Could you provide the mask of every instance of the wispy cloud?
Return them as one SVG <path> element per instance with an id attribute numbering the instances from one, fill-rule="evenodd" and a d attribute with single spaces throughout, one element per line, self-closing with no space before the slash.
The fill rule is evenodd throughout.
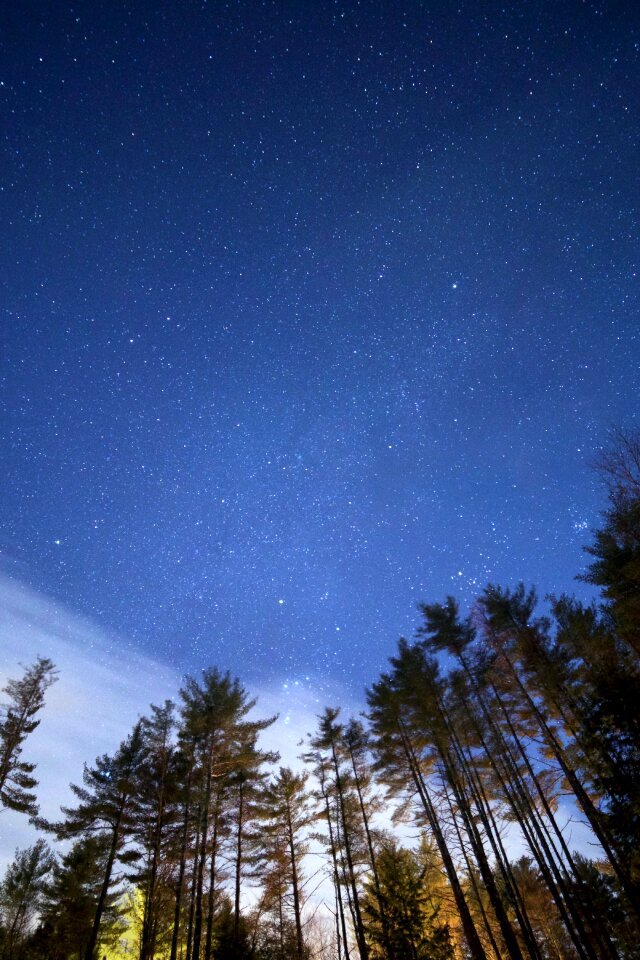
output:
<path id="1" fill-rule="evenodd" d="M 69 782 L 80 782 L 84 762 L 91 762 L 100 754 L 112 751 L 127 734 L 138 715 L 146 710 L 150 702 L 157 702 L 176 695 L 180 679 L 170 667 L 139 655 L 86 619 L 72 613 L 59 604 L 16 581 L 0 575 L 0 647 L 3 651 L 0 679 L 3 688 L 9 677 L 20 677 L 22 666 L 33 662 L 38 655 L 50 657 L 59 669 L 59 680 L 48 690 L 39 728 L 25 742 L 23 757 L 37 764 L 38 796 L 42 815 L 54 819 L 58 817 L 60 804 L 70 801 Z M 16 847 L 33 841 L 34 832 L 26 818 L 5 810 L 0 813 L 0 860 L 3 864 L 12 857 Z"/>
<path id="2" fill-rule="evenodd" d="M 8 678 L 21 676 L 21 664 L 28 665 L 39 655 L 51 658 L 59 669 L 59 680 L 48 690 L 39 728 L 26 740 L 23 757 L 37 764 L 38 798 L 43 817 L 58 819 L 60 805 L 72 801 L 69 782 L 81 782 L 83 763 L 92 763 L 99 754 L 112 752 L 131 729 L 137 717 L 146 712 L 150 704 L 177 697 L 182 678 L 174 668 L 135 651 L 122 638 L 118 638 L 20 582 L 0 574 L 0 648 L 3 652 L 0 668 L 0 686 L 4 687 Z M 304 676 L 262 684 L 252 684 L 248 692 L 257 698 L 256 716 L 279 715 L 277 722 L 263 734 L 263 748 L 280 752 L 282 764 L 294 766 L 301 751 L 300 740 L 316 727 L 316 718 L 326 704 L 349 703 L 335 687 L 328 699 L 318 682 Z M 0 809 L 0 871 L 12 857 L 16 848 L 33 842 L 35 832 L 25 816 Z M 359 705 L 351 705 L 351 711 L 356 712 Z"/>

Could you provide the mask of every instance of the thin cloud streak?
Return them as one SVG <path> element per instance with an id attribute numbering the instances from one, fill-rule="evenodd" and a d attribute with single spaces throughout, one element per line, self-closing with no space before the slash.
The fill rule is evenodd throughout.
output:
<path id="1" fill-rule="evenodd" d="M 23 759 L 37 763 L 37 794 L 42 816 L 57 820 L 61 806 L 74 800 L 68 784 L 81 782 L 83 763 L 91 764 L 98 755 L 112 752 L 131 729 L 137 718 L 147 712 L 150 704 L 177 698 L 183 678 L 172 668 L 152 658 L 135 653 L 122 638 L 118 638 L 19 581 L 0 574 L 0 648 L 3 652 L 0 668 L 0 686 L 4 687 L 8 679 L 21 676 L 22 669 L 39 655 L 51 658 L 60 672 L 57 682 L 47 691 L 45 705 L 40 715 L 41 723 L 24 744 Z M 260 718 L 277 714 L 278 720 L 262 735 L 262 748 L 279 752 L 281 765 L 300 766 L 301 740 L 317 726 L 317 717 L 325 706 L 316 686 L 306 678 L 270 684 L 246 684 L 249 695 L 258 699 L 253 715 Z M 4 809 L 0 813 L 0 872 L 13 857 L 16 848 L 32 843 L 36 834 L 27 817 Z M 349 703 L 343 691 L 334 690 L 332 701 Z"/>

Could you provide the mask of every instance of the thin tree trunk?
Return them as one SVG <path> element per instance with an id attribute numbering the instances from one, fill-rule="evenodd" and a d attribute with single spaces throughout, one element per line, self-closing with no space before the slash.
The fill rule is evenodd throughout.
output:
<path id="1" fill-rule="evenodd" d="M 381 891 L 375 853 L 368 819 L 355 758 L 352 748 L 347 747 L 350 755 L 358 799 L 365 832 L 367 845 L 374 884 L 374 888 L 379 909 L 383 943 L 385 952 L 389 953 L 390 946 L 389 941 L 388 921 Z"/>
<path id="2" fill-rule="evenodd" d="M 566 882 L 571 879 L 582 892 L 584 888 L 572 855 L 554 816 L 545 793 L 533 768 L 530 760 L 517 734 L 498 690 L 492 684 L 492 689 L 499 704 L 512 738 L 524 763 L 528 774 L 534 784 L 538 796 L 543 807 L 546 819 L 551 825 L 562 852 L 562 857 L 558 852 L 552 837 L 545 831 L 545 835 L 551 849 L 556 856 L 557 868 L 553 862 L 552 868 L 557 875 L 569 910 L 573 917 L 587 952 L 594 957 L 601 955 L 591 949 L 591 938 L 596 941 L 603 956 L 607 956 L 613 960 L 619 960 L 619 954 L 599 920 L 592 910 L 584 907 L 589 904 L 588 898 L 580 898 L 580 907 L 576 904 L 576 899 L 567 888 Z M 537 814 L 535 804 L 532 804 L 533 815 L 542 823 L 542 817 Z M 591 928 L 591 933 L 585 929 L 584 922 Z"/>
<path id="3" fill-rule="evenodd" d="M 186 945 L 186 960 L 191 960 L 192 955 L 196 902 L 196 894 L 199 863 L 200 838 L 201 820 L 200 811 L 198 809 L 196 821 L 196 832 L 194 848 L 193 867 L 190 889 L 189 908 Z"/>
<path id="4" fill-rule="evenodd" d="M 486 954 L 480 940 L 460 883 L 454 864 L 439 823 L 436 812 L 423 780 L 417 759 L 402 720 L 398 718 L 398 725 L 407 761 L 415 787 L 422 803 L 433 834 L 435 838 L 454 897 L 461 921 L 468 947 L 474 960 L 487 960 Z"/>
<path id="5" fill-rule="evenodd" d="M 177 960 L 177 953 L 181 914 L 184 879 L 186 868 L 186 853 L 188 838 L 188 831 L 190 812 L 190 802 L 192 771 L 192 766 L 190 763 L 186 786 L 185 809 L 181 839 L 180 857 L 176 890 L 171 948 L 170 953 L 170 960 Z"/>
<path id="6" fill-rule="evenodd" d="M 474 892 L 485 930 L 495 956 L 497 960 L 502 960 L 501 954 L 495 939 L 495 937 L 484 906 L 474 867 L 466 847 L 449 793 L 445 790 L 448 805 L 458 842 L 466 867 L 468 876 Z"/>
<path id="7" fill-rule="evenodd" d="M 304 952 L 304 945 L 302 931 L 300 898 L 296 857 L 293 828 L 290 809 L 287 807 L 287 823 L 291 865 L 292 887 L 296 936 L 296 956 L 302 960 Z"/>
<path id="8" fill-rule="evenodd" d="M 205 789 L 205 793 L 202 805 L 200 828 L 199 854 L 197 859 L 195 909 L 194 918 L 192 956 L 193 960 L 200 960 L 200 950 L 202 935 L 204 888 L 204 877 L 207 859 L 207 846 L 212 787 L 213 744 L 209 743 L 205 756 L 207 765 Z"/>
<path id="9" fill-rule="evenodd" d="M 240 779 L 239 790 L 239 798 L 236 855 L 235 884 L 234 909 L 233 938 L 234 946 L 237 948 L 239 941 L 240 905 L 241 872 L 242 860 L 242 839 L 244 807 L 244 783 Z"/>
<path id="10" fill-rule="evenodd" d="M 512 960 L 524 960 L 523 955 L 496 885 L 495 878 L 488 861 L 483 842 L 470 809 L 464 786 L 458 781 L 449 752 L 442 744 L 438 747 L 444 767 L 445 775 L 450 785 L 462 816 L 475 858 L 503 937 L 507 949 Z"/>
<path id="11" fill-rule="evenodd" d="M 337 915 L 337 923 L 339 918 L 342 933 L 345 958 L 349 960 L 349 955 L 346 924 L 340 884 L 336 846 L 333 829 L 329 799 L 325 785 L 324 776 L 321 771 L 320 778 L 321 791 L 325 801 L 330 841 L 330 847 L 333 865 L 335 892 L 336 890 L 336 901 L 338 906 Z"/>
<path id="12" fill-rule="evenodd" d="M 153 960 L 155 949 L 155 945 L 153 941 L 154 913 L 154 904 L 156 889 L 158 864 L 160 855 L 161 836 L 163 827 L 164 807 L 164 792 L 161 793 L 160 802 L 154 837 L 150 875 L 146 893 L 142 932 L 141 937 L 140 960 Z"/>
<path id="13" fill-rule="evenodd" d="M 122 797 L 118 816 L 112 830 L 112 837 L 105 872 L 91 929 L 85 951 L 85 960 L 94 960 L 94 955 L 98 939 L 100 925 L 106 901 L 119 840 L 120 828 L 126 798 Z"/>
<path id="14" fill-rule="evenodd" d="M 575 771 L 566 758 L 564 750 L 520 678 L 509 656 L 504 653 L 504 659 L 508 664 L 520 691 L 531 709 L 566 778 L 574 792 L 581 807 L 613 868 L 628 899 L 636 914 L 640 917 L 640 895 L 636 885 L 628 872 L 619 859 L 610 842 L 610 838 L 602 824 L 600 812 L 596 808 Z"/>
<path id="15" fill-rule="evenodd" d="M 498 745 L 497 755 L 492 761 L 492 767 L 502 786 L 504 794 L 516 816 L 517 821 L 524 833 L 529 835 L 528 844 L 541 870 L 567 929 L 581 957 L 589 956 L 592 960 L 598 955 L 592 951 L 590 941 L 573 898 L 567 889 L 564 877 L 568 876 L 561 857 L 524 780 L 513 757 L 511 743 L 514 743 L 545 812 L 546 817 L 560 844 L 566 861 L 574 867 L 575 880 L 579 883 L 571 855 L 541 785 L 519 736 L 513 726 L 510 715 L 497 688 L 491 683 L 490 688 L 499 706 L 511 738 L 509 743 L 495 722 L 476 681 L 464 657 L 459 653 L 458 658 L 479 704 L 488 727 Z M 601 941 L 604 954 L 613 960 L 617 960 L 617 952 L 602 927 L 592 920 L 597 939 Z M 495 757 L 486 744 L 481 728 L 467 706 L 466 711 L 488 756 Z M 542 860 L 541 850 L 524 825 L 522 803 L 527 811 L 526 815 L 545 851 L 545 856 Z M 525 909 L 521 917 L 531 932 L 536 951 L 537 944 Z M 505 777 L 501 772 L 501 765 L 506 766 Z M 519 898 L 519 892 L 514 880 L 514 890 Z M 521 798 L 517 801 L 513 788 Z"/>
<path id="16" fill-rule="evenodd" d="M 215 905 L 215 891 L 216 863 L 218 840 L 218 833 L 220 810 L 220 801 L 218 797 L 216 804 L 211 845 L 209 887 L 207 902 L 208 903 L 204 959 L 211 960 L 213 936 L 213 925 Z"/>
<path id="17" fill-rule="evenodd" d="M 355 933 L 361 960 L 368 960 L 368 950 L 360 908 L 359 899 L 356 883 L 355 873 L 347 824 L 343 790 L 339 770 L 339 765 L 333 740 L 331 741 L 332 757 L 336 779 L 336 786 L 342 824 L 345 850 L 353 899 L 353 906 L 355 917 Z"/>

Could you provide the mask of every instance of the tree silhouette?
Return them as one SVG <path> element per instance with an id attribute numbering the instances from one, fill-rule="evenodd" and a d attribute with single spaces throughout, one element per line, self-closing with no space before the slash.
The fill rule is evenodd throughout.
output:
<path id="1" fill-rule="evenodd" d="M 41 721 L 35 718 L 43 705 L 46 691 L 57 678 L 57 672 L 52 661 L 46 658 L 38 657 L 35 663 L 27 668 L 20 679 L 8 681 L 3 691 L 9 699 L 0 710 L 0 802 L 5 807 L 34 816 L 37 812 L 36 796 L 32 791 L 37 785 L 37 779 L 32 776 L 36 764 L 21 759 L 24 741 L 37 727 Z"/>

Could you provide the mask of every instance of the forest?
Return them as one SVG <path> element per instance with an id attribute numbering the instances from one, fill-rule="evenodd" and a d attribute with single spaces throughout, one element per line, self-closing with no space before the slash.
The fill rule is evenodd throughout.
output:
<path id="1" fill-rule="evenodd" d="M 587 606 L 568 593 L 538 600 L 533 588 L 488 585 L 466 613 L 453 597 L 421 605 L 415 637 L 400 641 L 385 670 L 366 693 L 366 715 L 350 718 L 328 705 L 302 746 L 299 768 L 282 767 L 265 746 L 273 717 L 256 718 L 255 702 L 239 680 L 212 666 L 185 680 L 174 701 L 152 706 L 117 749 L 85 766 L 72 788 L 73 802 L 54 823 L 39 816 L 37 770 L 28 758 L 29 736 L 46 714 L 46 693 L 58 674 L 52 661 L 41 657 L 6 684 L 0 724 L 0 803 L 31 818 L 40 831 L 34 845 L 17 851 L 0 884 L 0 952 L 6 960 L 336 960 L 629 960 L 640 955 L 640 436 L 622 433 L 598 464 L 609 490 L 606 509 L 591 544 L 585 581 L 599 591 L 599 601 Z M 572 845 L 572 826 L 578 822 L 588 842 Z"/>

